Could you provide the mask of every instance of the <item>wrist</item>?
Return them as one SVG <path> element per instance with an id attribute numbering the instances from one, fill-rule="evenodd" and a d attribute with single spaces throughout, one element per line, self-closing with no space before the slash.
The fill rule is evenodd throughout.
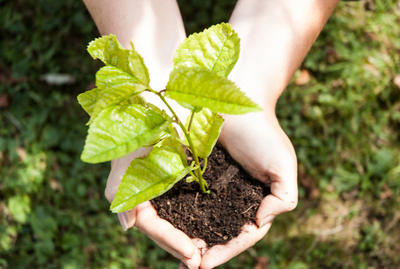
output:
<path id="1" fill-rule="evenodd" d="M 255 126 L 261 126 L 266 124 L 270 126 L 275 126 L 276 128 L 280 128 L 280 126 L 274 110 L 272 107 L 272 109 L 268 109 L 255 113 L 250 113 L 242 115 L 229 115 L 225 114 L 223 115 L 224 121 L 219 139 L 219 141 L 226 149 L 226 145 L 231 142 L 231 138 L 236 136 L 248 129 L 254 129 Z"/>

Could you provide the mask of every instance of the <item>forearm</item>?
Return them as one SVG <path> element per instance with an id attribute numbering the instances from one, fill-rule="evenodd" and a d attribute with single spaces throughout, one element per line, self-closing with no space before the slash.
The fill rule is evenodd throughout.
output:
<path id="1" fill-rule="evenodd" d="M 238 62 L 229 77 L 251 98 L 259 103 L 265 111 L 273 112 L 278 99 L 306 55 L 333 11 L 339 0 L 279 0 L 239 0 L 230 20 L 231 24 L 241 39 L 241 54 Z"/>
<path id="2" fill-rule="evenodd" d="M 168 77 L 173 65 L 172 58 L 174 53 L 180 42 L 182 42 L 186 36 L 182 20 L 178 6 L 175 0 L 120 0 L 116 1 L 110 0 L 84 0 L 85 3 L 99 30 L 101 35 L 114 34 L 124 47 L 130 49 L 130 41 L 134 44 L 135 49 L 144 59 L 144 61 L 149 70 L 151 80 L 150 84 L 153 89 L 158 91 L 163 90 L 168 81 Z M 143 94 L 147 100 L 158 105 L 163 106 L 158 97 L 148 92 Z"/>

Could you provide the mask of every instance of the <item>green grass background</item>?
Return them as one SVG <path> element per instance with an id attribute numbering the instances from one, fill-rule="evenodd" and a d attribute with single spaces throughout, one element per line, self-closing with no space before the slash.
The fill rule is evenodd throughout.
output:
<path id="1" fill-rule="evenodd" d="M 400 268 L 400 88 L 394 84 L 394 76 L 400 73 L 400 2 L 391 0 L 369 0 L 362 2 L 341 2 L 301 66 L 301 70 L 307 70 L 312 79 L 305 84 L 291 83 L 280 99 L 277 108 L 280 122 L 295 146 L 299 162 L 300 201 L 296 210 L 277 217 L 268 235 L 253 247 L 219 268 L 254 268 L 260 258 L 268 258 L 269 268 Z M 0 0 L 0 95 L 9 95 L 9 105 L 1 108 L 0 121 L 0 268 L 142 268 L 177 268 L 177 261 L 134 228 L 123 232 L 115 215 L 108 212 L 109 205 L 103 194 L 110 164 L 91 165 L 82 163 L 79 158 L 87 131 L 88 115 L 77 105 L 76 96 L 89 88 L 100 65 L 87 54 L 86 45 L 99 34 L 82 2 L 78 0 L 22 0 L 10 1 Z M 188 33 L 199 31 L 213 24 L 228 20 L 236 1 L 179 0 Z M 64 73 L 72 75 L 76 82 L 72 84 L 50 85 L 40 78 L 46 73 Z"/>

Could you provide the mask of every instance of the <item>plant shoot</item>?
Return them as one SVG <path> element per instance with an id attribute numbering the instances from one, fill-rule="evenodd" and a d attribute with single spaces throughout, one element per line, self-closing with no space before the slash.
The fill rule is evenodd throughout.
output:
<path id="1" fill-rule="evenodd" d="M 149 74 L 142 58 L 134 49 L 133 44 L 130 50 L 123 48 L 114 35 L 104 36 L 91 42 L 87 50 L 94 59 L 100 59 L 105 65 L 96 74 L 96 88 L 79 95 L 78 100 L 83 109 L 90 115 L 88 134 L 81 158 L 86 163 L 101 163 L 125 156 L 141 147 L 154 147 L 149 155 L 132 161 L 123 178 L 111 207 L 112 212 L 122 212 L 133 208 L 143 202 L 161 195 L 167 191 L 177 182 L 189 174 L 188 181 L 196 181 L 203 193 L 209 193 L 209 188 L 203 177 L 207 164 L 207 160 L 218 139 L 224 119 L 217 113 L 234 114 L 241 114 L 260 111 L 261 108 L 236 87 L 227 77 L 238 60 L 240 49 L 240 40 L 229 24 L 223 23 L 208 29 L 201 33 L 195 33 L 184 40 L 177 49 L 173 58 L 174 66 L 165 89 L 152 89 L 149 84 L 150 80 Z M 160 98 L 168 108 L 170 114 L 147 102 L 139 95 L 144 91 L 152 92 Z M 167 98 L 174 100 L 191 112 L 184 125 L 168 102 Z M 184 134 L 184 140 L 180 139 L 172 123 L 177 124 Z M 194 160 L 188 164 L 184 146 L 190 151 Z"/>

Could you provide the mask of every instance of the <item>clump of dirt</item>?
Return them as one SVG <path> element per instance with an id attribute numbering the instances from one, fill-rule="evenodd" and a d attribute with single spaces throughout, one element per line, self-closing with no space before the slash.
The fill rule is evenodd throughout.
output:
<path id="1" fill-rule="evenodd" d="M 199 238 L 204 240 L 209 247 L 220 244 L 224 244 L 240 234 L 243 226 L 247 223 L 255 223 L 255 216 L 261 201 L 264 197 L 270 193 L 270 189 L 260 182 L 250 177 L 229 155 L 223 148 L 216 146 L 208 160 L 207 169 L 203 176 L 211 190 L 211 194 L 202 194 L 198 182 L 187 183 L 185 179 L 177 183 L 173 188 L 163 195 L 152 200 L 152 203 L 160 217 L 170 222 L 177 228 L 181 230 L 191 238 Z"/>

